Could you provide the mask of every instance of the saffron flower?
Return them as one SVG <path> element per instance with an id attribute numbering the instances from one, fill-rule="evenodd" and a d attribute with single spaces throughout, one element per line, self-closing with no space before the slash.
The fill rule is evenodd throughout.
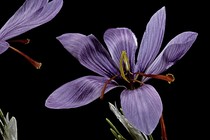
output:
<path id="1" fill-rule="evenodd" d="M 4 53 L 8 48 L 10 48 L 24 57 L 34 66 L 39 69 L 41 67 L 41 63 L 39 63 L 35 61 L 31 58 L 22 52 L 11 46 L 9 45 L 10 41 L 13 42 L 18 42 L 26 44 L 29 43 L 29 39 L 23 40 L 10 40 L 10 39 L 26 32 L 49 21 L 51 20 L 57 15 L 61 8 L 63 4 L 63 0 L 53 0 L 49 2 L 49 0 L 26 0 L 23 4 L 14 14 L 4 25 L 0 30 L 0 54 Z"/>
<path id="2" fill-rule="evenodd" d="M 161 7 L 151 18 L 148 23 L 139 48 L 138 47 L 137 38 L 131 30 L 127 28 L 112 28 L 107 30 L 104 35 L 104 40 L 108 50 L 108 52 L 95 36 L 91 34 L 87 36 L 79 33 L 66 33 L 57 37 L 57 38 L 65 48 L 69 52 L 85 67 L 99 74 L 98 76 L 85 76 L 66 83 L 52 92 L 46 100 L 45 106 L 52 109 L 66 109 L 80 107 L 86 105 L 99 98 L 103 98 L 104 94 L 117 87 L 124 87 L 124 88 L 120 95 L 120 102 L 125 118 L 137 129 L 144 134 L 149 135 L 154 131 L 162 115 L 163 107 L 161 99 L 158 93 L 154 87 L 146 82 L 152 78 L 164 80 L 170 83 L 174 81 L 174 76 L 171 74 L 159 75 L 164 72 L 175 63 L 182 58 L 191 47 L 197 37 L 197 33 L 190 31 L 182 32 L 175 37 L 166 45 L 164 49 L 160 50 L 163 39 L 165 28 L 165 20 L 166 18 L 165 7 Z"/>
<path id="3" fill-rule="evenodd" d="M 9 115 L 9 113 L 6 114 L 6 118 L 4 115 L 1 109 L 0 110 L 0 132 L 2 136 L 3 140 L 17 140 L 17 122 L 15 117 L 13 115 L 10 120 Z"/>

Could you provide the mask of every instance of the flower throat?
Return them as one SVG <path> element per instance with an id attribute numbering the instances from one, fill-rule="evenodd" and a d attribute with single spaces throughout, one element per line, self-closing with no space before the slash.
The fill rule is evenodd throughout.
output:
<path id="1" fill-rule="evenodd" d="M 113 80 L 118 77 L 121 77 L 126 84 L 126 87 L 131 90 L 133 90 L 137 87 L 137 88 L 144 84 L 142 81 L 138 80 L 138 77 L 141 76 L 149 77 L 162 80 L 167 81 L 169 84 L 175 80 L 175 76 L 174 78 L 173 74 L 160 75 L 152 74 L 146 74 L 142 72 L 138 72 L 132 73 L 130 70 L 130 65 L 128 57 L 126 51 L 122 51 L 119 64 L 119 68 L 120 74 L 118 74 L 112 77 L 108 80 L 105 83 L 101 93 L 100 99 L 103 99 L 106 88 L 109 83 Z M 136 86 L 137 84 L 138 86 Z"/>

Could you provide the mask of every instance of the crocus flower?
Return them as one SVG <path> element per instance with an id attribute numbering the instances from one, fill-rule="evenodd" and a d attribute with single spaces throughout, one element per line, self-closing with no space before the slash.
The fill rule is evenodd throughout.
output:
<path id="1" fill-rule="evenodd" d="M 146 82 L 151 78 L 155 78 L 169 82 L 173 82 L 174 78 L 172 74 L 160 75 L 185 55 L 197 38 L 197 33 L 191 31 L 187 31 L 179 34 L 170 41 L 160 53 L 159 53 L 163 38 L 165 29 L 165 22 L 166 16 L 165 11 L 165 7 L 161 7 L 151 18 L 148 23 L 138 50 L 137 38 L 131 30 L 127 28 L 112 28 L 107 30 L 104 35 L 105 44 L 107 44 L 108 52 L 93 34 L 87 36 L 79 33 L 66 33 L 57 37 L 57 38 L 65 48 L 68 51 L 85 67 L 99 74 L 99 76 L 85 76 L 72 81 L 68 82 L 57 89 L 48 97 L 45 103 L 46 107 L 54 109 L 63 109 L 80 107 L 89 103 L 99 98 L 103 98 L 103 95 L 112 89 L 118 87 L 124 87 L 124 89 L 120 95 L 121 106 L 125 116 L 132 125 L 141 132 L 147 135 L 150 135 L 156 127 L 161 117 L 163 108 L 161 99 L 158 93 L 154 87 Z M 136 59 L 135 56 L 136 52 L 138 53 Z"/>
<path id="2" fill-rule="evenodd" d="M 14 14 L 5 24 L 0 30 L 0 55 L 4 52 L 9 48 L 10 48 L 23 56 L 37 68 L 40 68 L 41 64 L 35 61 L 25 54 L 16 49 L 9 44 L 11 38 L 15 37 L 28 31 L 49 21 L 53 19 L 56 16 L 60 10 L 63 4 L 63 0 L 53 0 L 49 2 L 49 0 L 26 0 L 23 4 Z M 28 43 L 29 40 L 12 40 L 15 42 Z"/>
<path id="3" fill-rule="evenodd" d="M 17 140 L 17 122 L 15 117 L 13 115 L 10 120 L 9 116 L 9 113 L 6 114 L 6 118 L 4 115 L 1 109 L 0 110 L 0 132 L 3 138 L 3 140 Z"/>

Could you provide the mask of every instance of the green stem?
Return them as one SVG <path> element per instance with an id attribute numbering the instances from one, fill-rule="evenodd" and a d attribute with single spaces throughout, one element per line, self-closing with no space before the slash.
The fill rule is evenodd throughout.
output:
<path id="1" fill-rule="evenodd" d="M 154 140 L 152 136 L 152 135 L 147 136 L 149 137 L 149 140 Z"/>
<path id="2" fill-rule="evenodd" d="M 107 117 L 106 120 L 112 128 L 110 129 L 113 134 L 116 138 L 120 140 L 126 140 L 113 124 Z M 116 135 L 114 133 L 116 133 Z M 113 133 L 113 132 L 115 132 Z M 112 129 L 113 128 L 113 129 Z M 116 136 L 117 136 L 117 137 Z"/>

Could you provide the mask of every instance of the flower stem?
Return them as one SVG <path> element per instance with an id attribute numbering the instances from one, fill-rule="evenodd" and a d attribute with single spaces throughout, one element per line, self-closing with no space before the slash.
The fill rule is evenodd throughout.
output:
<path id="1" fill-rule="evenodd" d="M 154 140 L 152 135 L 147 136 L 149 137 L 149 140 Z"/>

